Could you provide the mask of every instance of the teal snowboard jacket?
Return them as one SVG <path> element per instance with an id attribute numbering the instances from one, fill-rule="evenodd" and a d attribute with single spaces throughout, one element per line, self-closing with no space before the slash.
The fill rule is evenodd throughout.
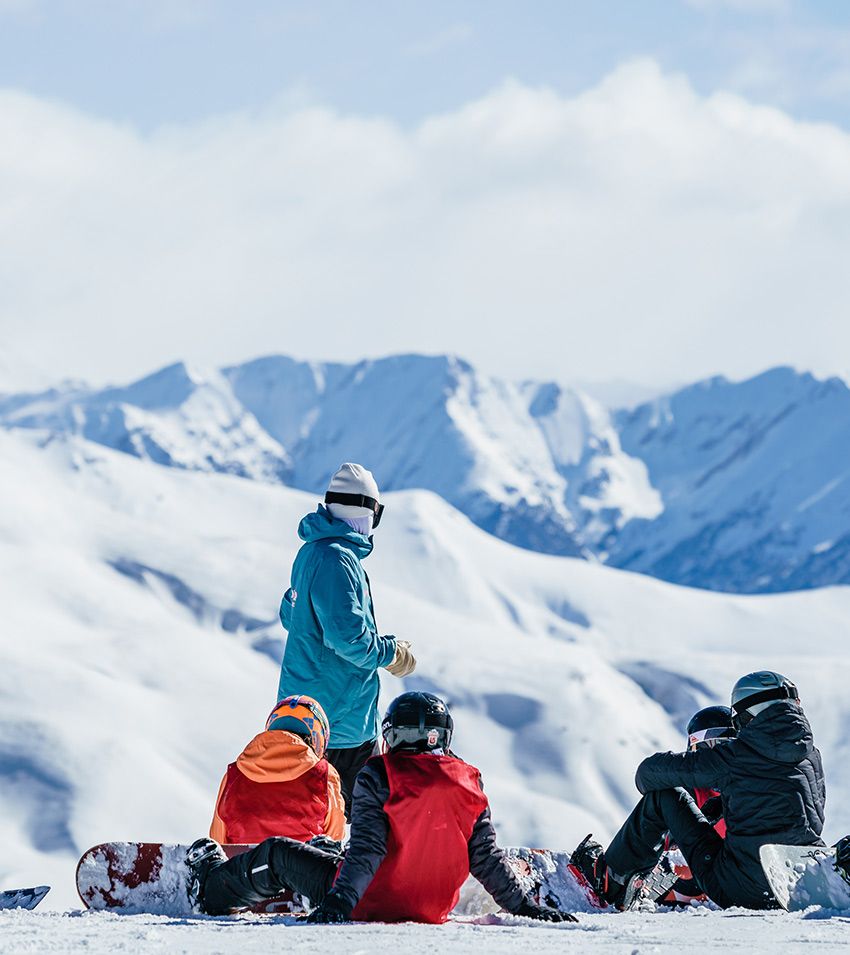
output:
<path id="1" fill-rule="evenodd" d="M 288 634 L 279 683 L 278 700 L 294 694 L 305 694 L 317 699 L 327 714 L 331 729 L 330 748 L 351 748 L 376 738 L 378 729 L 378 699 L 380 687 L 377 670 L 391 662 L 396 650 L 395 637 L 378 635 L 368 579 L 360 562 L 372 552 L 372 540 L 360 534 L 320 505 L 317 511 L 302 518 L 297 533 L 303 541 L 292 568 L 290 589 L 285 592 L 280 609 L 280 619 Z"/>

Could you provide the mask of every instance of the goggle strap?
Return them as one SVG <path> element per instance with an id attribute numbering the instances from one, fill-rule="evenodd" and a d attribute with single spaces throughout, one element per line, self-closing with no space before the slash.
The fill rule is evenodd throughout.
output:
<path id="1" fill-rule="evenodd" d="M 784 685 L 780 687 L 774 687 L 746 697 L 732 705 L 732 709 L 736 715 L 740 716 L 745 711 L 752 707 L 761 703 L 777 700 L 788 699 L 799 700 L 799 694 L 795 686 L 790 686 Z"/>
<path id="2" fill-rule="evenodd" d="M 732 732 L 729 727 L 710 727 L 703 730 L 698 730 L 688 735 L 690 743 L 697 743 L 712 739 L 716 739 L 731 738 Z"/>
<path id="3" fill-rule="evenodd" d="M 328 491 L 325 496 L 325 503 L 334 503 L 351 506 L 365 507 L 376 514 L 381 506 L 378 501 L 373 498 L 363 495 L 335 492 Z"/>
<path id="4" fill-rule="evenodd" d="M 333 503 L 351 506 L 362 507 L 372 511 L 374 516 L 373 523 L 373 527 L 377 528 L 380 522 L 384 509 L 384 505 L 380 503 L 375 499 L 364 495 L 351 494 L 345 493 L 328 491 L 325 496 L 324 503 L 329 504 Z"/>

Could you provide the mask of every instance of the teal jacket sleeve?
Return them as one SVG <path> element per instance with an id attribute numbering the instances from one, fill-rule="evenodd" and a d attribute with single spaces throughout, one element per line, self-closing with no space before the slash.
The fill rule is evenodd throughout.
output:
<path id="1" fill-rule="evenodd" d="M 330 551 L 322 561 L 310 588 L 310 599 L 322 629 L 324 645 L 355 666 L 373 671 L 390 663 L 395 653 L 395 641 L 393 637 L 381 636 L 370 626 L 365 609 L 367 598 L 362 582 L 347 557 Z"/>

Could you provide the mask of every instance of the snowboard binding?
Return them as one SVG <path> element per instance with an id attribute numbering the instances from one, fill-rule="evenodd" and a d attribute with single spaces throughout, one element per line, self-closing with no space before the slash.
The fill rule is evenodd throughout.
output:
<path id="1" fill-rule="evenodd" d="M 609 904 L 622 911 L 628 911 L 651 907 L 669 891 L 680 877 L 666 856 L 662 856 L 658 863 L 648 872 L 636 873 L 624 884 L 611 877 L 602 846 L 592 839 L 592 834 L 588 834 L 571 855 L 571 863 L 581 874 L 600 901 Z"/>
<path id="2" fill-rule="evenodd" d="M 202 838 L 195 841 L 186 852 L 185 861 L 190 874 L 187 886 L 187 893 L 192 910 L 199 914 L 204 914 L 203 897 L 205 884 L 210 871 L 227 860 L 227 856 L 221 846 L 213 840 L 208 838 Z"/>

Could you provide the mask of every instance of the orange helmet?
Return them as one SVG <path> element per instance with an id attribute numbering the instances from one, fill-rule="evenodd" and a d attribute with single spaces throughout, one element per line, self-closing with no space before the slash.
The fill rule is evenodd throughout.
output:
<path id="1" fill-rule="evenodd" d="M 309 737 L 311 745 L 319 758 L 323 757 L 327 749 L 330 733 L 329 722 L 321 705 L 314 699 L 305 695 L 292 695 L 278 702 L 267 719 L 266 730 L 283 730 Z"/>

